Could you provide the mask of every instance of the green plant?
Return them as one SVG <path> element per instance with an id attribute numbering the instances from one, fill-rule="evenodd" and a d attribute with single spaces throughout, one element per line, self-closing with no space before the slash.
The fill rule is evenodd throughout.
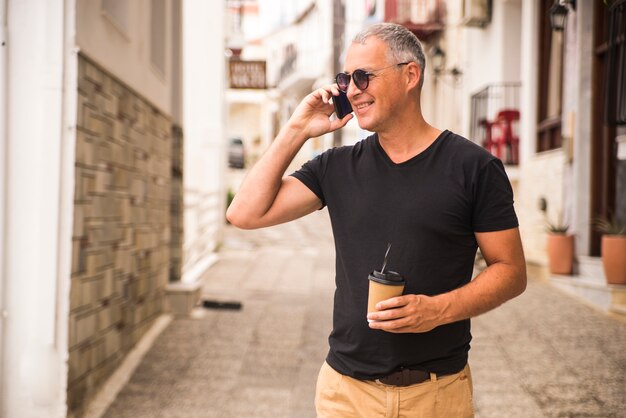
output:
<path id="1" fill-rule="evenodd" d="M 228 208 L 232 202 L 234 198 L 235 194 L 233 190 L 229 188 L 227 191 L 226 202 L 226 208 Z"/>
<path id="2" fill-rule="evenodd" d="M 609 215 L 605 217 L 603 216 L 597 218 L 594 223 L 596 230 L 606 235 L 620 235 L 626 236 L 626 221 L 621 220 L 617 215 Z"/>
<path id="3" fill-rule="evenodd" d="M 233 190 L 229 188 L 227 191 L 226 198 L 226 210 L 228 209 L 232 202 L 234 198 L 235 194 Z M 230 223 L 227 218 L 225 219 L 227 224 L 231 224 Z"/>
<path id="4" fill-rule="evenodd" d="M 566 234 L 569 230 L 569 224 L 563 221 L 561 213 L 558 214 L 557 220 L 553 223 L 546 215 L 545 219 L 546 231 L 553 234 Z"/>

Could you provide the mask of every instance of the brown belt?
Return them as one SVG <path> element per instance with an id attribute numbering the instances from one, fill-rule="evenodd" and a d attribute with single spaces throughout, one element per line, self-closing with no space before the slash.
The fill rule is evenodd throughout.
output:
<path id="1" fill-rule="evenodd" d="M 412 385 L 424 382 L 430 379 L 430 373 L 425 371 L 417 370 L 403 369 L 389 375 L 379 379 L 377 381 L 384 384 L 403 387 Z"/>

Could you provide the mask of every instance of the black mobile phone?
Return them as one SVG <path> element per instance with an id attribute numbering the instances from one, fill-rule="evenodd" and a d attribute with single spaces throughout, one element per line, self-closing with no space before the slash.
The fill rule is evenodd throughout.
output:
<path id="1" fill-rule="evenodd" d="M 353 111 L 353 110 L 345 92 L 340 90 L 338 95 L 333 97 L 333 103 L 335 111 L 337 118 L 341 119 L 345 116 Z"/>

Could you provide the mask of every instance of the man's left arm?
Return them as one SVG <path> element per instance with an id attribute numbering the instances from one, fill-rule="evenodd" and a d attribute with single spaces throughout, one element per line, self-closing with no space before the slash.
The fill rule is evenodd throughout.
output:
<path id="1" fill-rule="evenodd" d="M 527 281 L 524 255 L 518 228 L 499 231 L 475 233 L 477 241 L 488 267 L 466 285 L 446 293 L 430 297 L 423 295 L 405 295 L 380 302 L 376 307 L 381 311 L 368 314 L 367 318 L 375 321 L 370 323 L 370 328 L 383 330 L 396 333 L 425 332 L 438 326 L 470 318 L 486 312 L 521 294 L 525 290 Z"/>

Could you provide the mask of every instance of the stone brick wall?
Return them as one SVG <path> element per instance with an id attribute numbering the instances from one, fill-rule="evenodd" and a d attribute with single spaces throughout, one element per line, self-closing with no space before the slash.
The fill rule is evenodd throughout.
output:
<path id="1" fill-rule="evenodd" d="M 172 131 L 170 119 L 144 99 L 81 54 L 79 62 L 75 203 L 69 330 L 69 347 L 68 406 L 71 416 L 79 416 L 102 383 L 108 378 L 161 312 L 164 298 L 164 288 L 168 281 L 170 254 L 170 200 Z"/>

